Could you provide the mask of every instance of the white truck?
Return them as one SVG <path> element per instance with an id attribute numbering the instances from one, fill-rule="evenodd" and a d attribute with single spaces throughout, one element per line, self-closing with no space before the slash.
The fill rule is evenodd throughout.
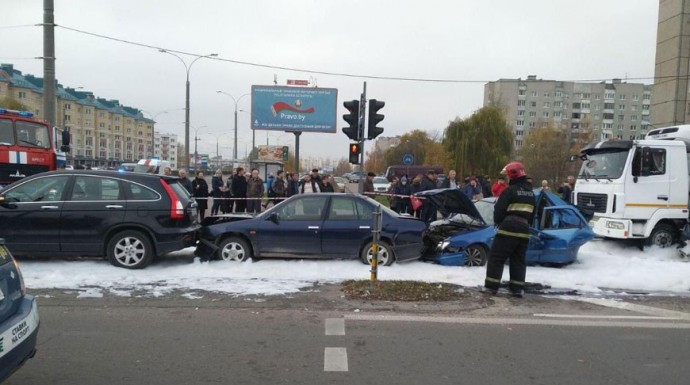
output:
<path id="1" fill-rule="evenodd" d="M 572 200 L 581 210 L 593 213 L 590 225 L 597 237 L 641 240 L 643 245 L 656 245 L 660 247 L 669 247 L 677 241 L 689 217 L 688 206 L 690 187 L 689 169 L 690 157 L 690 124 L 656 129 L 649 132 L 643 140 L 612 140 L 595 143 L 583 149 L 581 153 L 583 164 L 577 178 Z"/>
<path id="2" fill-rule="evenodd" d="M 133 172 L 144 173 L 148 173 L 155 174 L 164 175 L 164 171 L 166 167 L 171 167 L 171 163 L 166 160 L 162 160 L 154 158 L 148 159 L 141 159 L 134 167 Z"/>

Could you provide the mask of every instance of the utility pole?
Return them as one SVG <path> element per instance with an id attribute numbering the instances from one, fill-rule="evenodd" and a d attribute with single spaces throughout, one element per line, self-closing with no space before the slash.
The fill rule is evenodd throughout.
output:
<path id="1" fill-rule="evenodd" d="M 56 127 L 56 116 L 55 63 L 55 50 L 54 27 L 54 0 L 44 0 L 43 31 L 43 46 L 44 81 L 43 88 L 44 88 L 43 103 L 44 118 L 52 127 Z"/>
<path id="2" fill-rule="evenodd" d="M 359 116 L 359 123 L 358 125 L 360 142 L 360 172 L 365 172 L 364 165 L 364 147 L 365 137 L 364 133 L 366 132 L 365 128 L 366 104 L 366 80 L 363 84 L 363 91 L 361 95 L 360 101 Z M 362 194 L 364 189 L 364 182 L 366 178 L 366 174 L 360 177 L 359 182 L 358 189 L 358 193 Z"/>

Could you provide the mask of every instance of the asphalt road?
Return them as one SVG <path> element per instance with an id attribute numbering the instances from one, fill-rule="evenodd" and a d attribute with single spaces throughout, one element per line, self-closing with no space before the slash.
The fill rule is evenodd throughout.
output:
<path id="1" fill-rule="evenodd" d="M 7 384 L 312 384 L 586 384 L 678 384 L 686 382 L 690 352 L 690 318 L 668 320 L 633 312 L 538 298 L 517 302 L 507 299 L 483 301 L 482 297 L 471 297 L 466 304 L 450 304 L 445 308 L 432 309 L 438 304 L 427 304 L 423 311 L 415 304 L 401 304 L 397 310 L 390 304 L 349 303 L 337 297 L 337 291 L 323 291 L 293 297 L 229 297 L 206 294 L 203 299 L 165 298 L 104 298 L 76 299 L 57 290 L 40 299 L 41 325 L 37 355 L 9 380 Z M 534 312 L 567 313 L 567 318 L 538 318 Z"/>

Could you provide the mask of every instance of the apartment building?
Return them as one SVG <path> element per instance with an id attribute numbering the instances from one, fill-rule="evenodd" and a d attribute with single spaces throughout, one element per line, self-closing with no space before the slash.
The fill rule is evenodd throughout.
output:
<path id="1" fill-rule="evenodd" d="M 652 86 L 639 83 L 629 83 L 615 78 L 611 82 L 589 83 L 538 79 L 534 74 L 524 79 L 503 79 L 485 84 L 484 93 L 484 106 L 495 105 L 502 107 L 513 130 L 514 148 L 519 151 L 525 138 L 533 128 L 551 125 L 568 130 L 571 140 L 575 141 L 581 133 L 591 131 L 595 140 L 605 140 L 610 138 L 631 139 L 644 137 L 650 127 L 650 106 L 652 94 Z"/>
<path id="2" fill-rule="evenodd" d="M 154 132 L 154 141 L 153 156 L 163 160 L 170 161 L 172 169 L 177 169 L 179 165 L 177 164 L 178 158 L 177 134 L 167 134 L 156 132 Z"/>
<path id="3" fill-rule="evenodd" d="M 69 130 L 71 134 L 71 151 L 68 155 L 68 164 L 96 167 L 115 167 L 124 162 L 133 162 L 153 156 L 153 145 L 154 121 L 144 117 L 141 110 L 123 105 L 118 101 L 97 97 L 90 92 L 62 86 L 58 82 L 56 90 L 57 102 L 56 106 L 57 116 L 56 124 L 59 128 Z M 0 64 L 0 98 L 12 98 L 23 104 L 38 118 L 42 118 L 43 98 L 43 79 L 17 70 L 10 64 Z"/>

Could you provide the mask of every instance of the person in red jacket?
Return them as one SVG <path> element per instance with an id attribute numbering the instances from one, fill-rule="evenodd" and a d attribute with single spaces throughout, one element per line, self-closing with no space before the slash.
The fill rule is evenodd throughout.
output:
<path id="1" fill-rule="evenodd" d="M 508 186 L 505 181 L 505 176 L 501 174 L 502 175 L 499 175 L 496 181 L 492 186 L 491 188 L 492 192 L 492 196 L 497 197 L 501 196 L 500 195 Z"/>

